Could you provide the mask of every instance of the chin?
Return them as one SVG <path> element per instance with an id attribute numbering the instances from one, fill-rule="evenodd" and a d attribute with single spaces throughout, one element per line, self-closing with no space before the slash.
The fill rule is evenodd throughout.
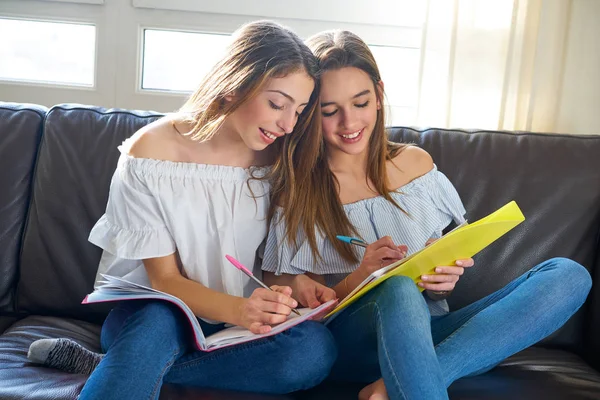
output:
<path id="1" fill-rule="evenodd" d="M 357 155 L 355 156 L 361 155 L 367 152 L 368 150 L 368 145 L 360 146 L 353 145 L 349 146 L 347 145 L 343 145 L 339 147 L 339 150 L 349 155 Z"/>
<path id="2" fill-rule="evenodd" d="M 259 152 L 267 149 L 268 147 L 269 149 L 269 145 L 261 144 L 255 144 L 251 146 L 248 146 L 250 150 L 257 152 Z"/>

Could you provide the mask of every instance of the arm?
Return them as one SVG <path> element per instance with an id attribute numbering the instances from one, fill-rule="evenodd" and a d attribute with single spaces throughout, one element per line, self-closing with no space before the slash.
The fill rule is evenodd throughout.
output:
<path id="1" fill-rule="evenodd" d="M 215 291 L 182 276 L 178 268 L 175 253 L 168 256 L 148 259 L 143 260 L 152 288 L 159 290 L 177 297 L 187 304 L 195 315 L 209 319 L 221 321 L 245 327 L 255 333 L 266 333 L 270 331 L 271 325 L 284 322 L 291 311 L 298 304 L 290 297 L 291 293 L 290 288 L 280 287 L 273 287 L 273 292 L 262 288 L 256 289 L 250 298 L 242 298 Z"/>

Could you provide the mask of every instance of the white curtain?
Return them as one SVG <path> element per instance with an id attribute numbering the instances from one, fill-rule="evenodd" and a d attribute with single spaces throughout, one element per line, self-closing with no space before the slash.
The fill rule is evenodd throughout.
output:
<path id="1" fill-rule="evenodd" d="M 600 1 L 592 0 L 429 0 L 422 38 L 418 109 L 415 124 L 422 127 L 474 128 L 572 133 L 600 133 L 600 76 L 600 48 L 596 43 L 600 30 L 596 21 L 600 18 Z M 581 76 L 581 70 L 591 72 L 585 77 Z"/>

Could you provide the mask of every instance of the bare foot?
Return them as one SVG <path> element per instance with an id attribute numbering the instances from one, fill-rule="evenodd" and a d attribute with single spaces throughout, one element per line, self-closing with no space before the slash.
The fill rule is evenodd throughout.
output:
<path id="1" fill-rule="evenodd" d="M 385 386 L 382 377 L 380 379 L 373 383 L 365 387 L 360 391 L 359 396 L 359 400 L 389 400 Z"/>

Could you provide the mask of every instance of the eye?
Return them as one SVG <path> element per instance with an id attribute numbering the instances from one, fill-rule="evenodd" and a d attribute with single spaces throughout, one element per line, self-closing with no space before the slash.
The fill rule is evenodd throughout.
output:
<path id="1" fill-rule="evenodd" d="M 369 100 L 365 101 L 364 103 L 360 104 L 356 104 L 355 106 L 359 108 L 363 108 L 368 106 L 369 102 Z"/>
<path id="2" fill-rule="evenodd" d="M 322 115 L 325 117 L 330 117 L 337 113 L 338 110 L 337 109 L 331 112 L 328 112 L 322 111 Z"/>
<path id="3" fill-rule="evenodd" d="M 269 100 L 269 104 L 272 109 L 279 110 L 283 110 L 284 107 L 283 106 L 279 106 L 277 105 L 273 102 Z"/>

